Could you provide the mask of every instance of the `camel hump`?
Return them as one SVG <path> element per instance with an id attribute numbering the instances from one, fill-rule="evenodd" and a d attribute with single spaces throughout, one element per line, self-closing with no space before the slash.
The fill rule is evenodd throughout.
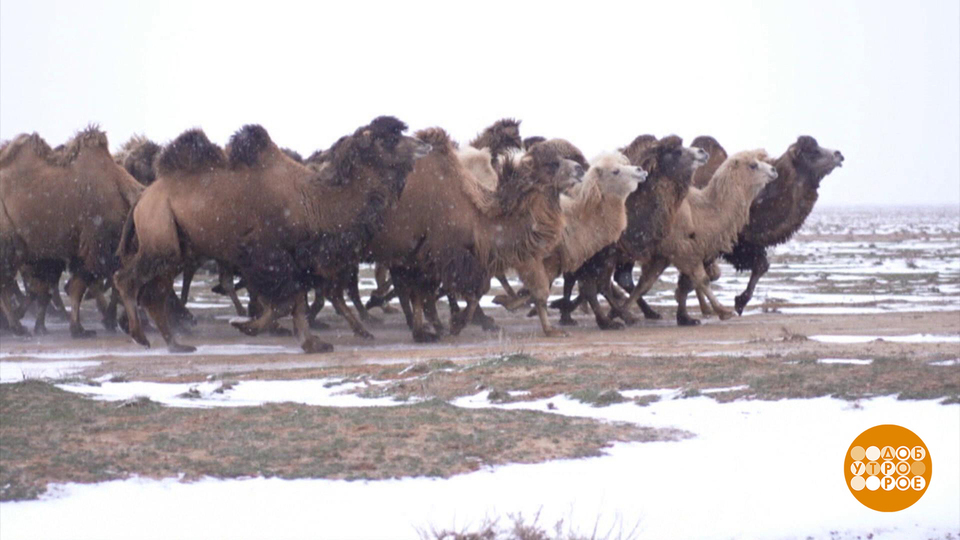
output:
<path id="1" fill-rule="evenodd" d="M 239 129 L 231 138 L 228 144 L 229 154 L 229 163 L 232 168 L 241 165 L 252 167 L 260 163 L 263 153 L 272 143 L 269 135 L 265 128 L 256 124 L 248 124 Z"/>
<path id="2" fill-rule="evenodd" d="M 437 127 L 433 127 L 420 130 L 415 133 L 415 137 L 431 145 L 433 149 L 432 152 L 452 153 L 456 146 L 448 134 L 444 129 Z"/>
<path id="3" fill-rule="evenodd" d="M 0 147 L 0 165 L 6 165 L 14 160 L 19 153 L 21 149 L 26 148 L 39 158 L 47 158 L 53 150 L 50 147 L 38 133 L 31 134 L 20 134 L 13 139 L 5 142 Z"/>
<path id="4" fill-rule="evenodd" d="M 195 173 L 216 168 L 223 168 L 226 163 L 223 151 L 209 140 L 201 129 L 191 129 L 181 134 L 163 149 L 157 160 L 156 168 L 159 175 L 169 175 L 179 173 Z"/>

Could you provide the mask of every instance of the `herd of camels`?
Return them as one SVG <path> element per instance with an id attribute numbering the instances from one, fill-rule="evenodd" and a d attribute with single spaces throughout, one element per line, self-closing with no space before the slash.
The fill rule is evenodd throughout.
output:
<path id="1" fill-rule="evenodd" d="M 494 300 L 508 309 L 531 309 L 548 337 L 566 334 L 551 324 L 548 308 L 560 310 L 560 325 L 576 325 L 571 315 L 585 301 L 603 330 L 635 323 L 634 303 L 646 318 L 661 318 L 642 298 L 670 264 L 678 269 L 677 324 L 698 324 L 687 312 L 687 295 L 695 291 L 703 316 L 733 317 L 733 311 L 719 303 L 709 285 L 719 277 L 719 257 L 752 274 L 746 290 L 736 297 L 734 310 L 741 313 L 768 267 L 767 249 L 788 240 L 801 226 L 815 205 L 821 180 L 844 162 L 842 154 L 802 135 L 777 158 L 755 149 L 729 155 L 715 139 L 703 135 L 684 147 L 681 137 L 641 135 L 624 147 L 588 160 L 567 140 L 520 136 L 520 121 L 500 119 L 463 147 L 438 127 L 408 135 L 405 123 L 383 115 L 307 158 L 277 146 L 261 125 L 245 125 L 221 148 L 198 129 L 187 130 L 164 147 L 137 136 L 112 155 L 104 131 L 89 126 L 63 145 L 52 149 L 37 133 L 20 135 L 0 146 L 0 331 L 29 335 L 20 322 L 30 305 L 37 311 L 34 334 L 44 333 L 48 305 L 58 305 L 61 274 L 68 272 L 70 334 L 77 338 L 93 335 L 80 324 L 80 305 L 85 298 L 95 298 L 109 330 L 119 323 L 135 342 L 150 346 L 144 332 L 147 313 L 172 353 L 196 350 L 178 341 L 179 327 L 193 320 L 186 306 L 191 278 L 200 265 L 215 263 L 221 279 L 215 290 L 231 297 L 238 314 L 250 317 L 230 322 L 246 335 L 284 331 L 277 320 L 292 313 L 294 333 L 304 351 L 314 353 L 333 349 L 310 330 L 322 326 L 316 314 L 328 300 L 358 336 L 372 337 L 362 323 L 376 305 L 390 310 L 389 300 L 397 296 L 415 341 L 432 342 L 474 323 L 493 330 L 498 326 L 478 305 L 495 277 L 506 291 Z M 378 288 L 364 305 L 358 291 L 358 267 L 374 262 Z M 563 299 L 547 304 L 552 282 L 563 276 Z M 438 314 L 437 301 L 447 297 L 451 316 L 446 326 Z M 515 291 L 505 277 L 515 271 L 524 286 Z M 243 306 L 235 291 L 245 286 L 250 304 Z M 173 290 L 176 277 L 183 274 L 181 296 Z M 639 283 L 632 278 L 637 263 L 642 270 Z M 344 302 L 344 291 L 353 302 L 357 313 Z"/>

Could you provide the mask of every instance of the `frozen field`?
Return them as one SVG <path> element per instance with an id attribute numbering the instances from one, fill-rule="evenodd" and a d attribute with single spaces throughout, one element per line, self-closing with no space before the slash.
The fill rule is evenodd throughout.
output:
<path id="1" fill-rule="evenodd" d="M 536 515 L 546 531 L 560 520 L 580 535 L 619 538 L 960 538 L 960 213 L 955 209 L 818 209 L 795 238 L 773 252 L 772 265 L 742 317 L 686 329 L 675 327 L 672 269 L 648 298 L 665 319 L 613 332 L 597 331 L 592 315 L 580 313 L 569 338 L 544 339 L 535 319 L 489 307 L 503 330 L 487 334 L 476 326 L 432 346 L 413 343 L 400 315 L 374 311 L 373 342 L 355 337 L 328 306 L 320 316 L 332 328 L 317 334 L 335 345 L 333 354 L 302 355 L 291 337 L 245 337 L 226 324 L 234 314 L 228 300 L 209 291 L 216 277 L 199 273 L 188 304 L 201 323 L 182 342 L 200 346 L 193 355 L 168 355 L 156 333 L 147 334 L 157 348 L 143 350 L 124 336 L 103 333 L 85 342 L 70 340 L 65 322 L 48 316 L 50 335 L 37 339 L 0 335 L 0 538 L 417 538 L 424 529 L 474 530 L 486 519 Z M 933 460 L 933 478 L 922 500 L 903 512 L 878 513 L 859 505 L 844 484 L 843 459 L 849 445 L 864 429 L 888 422 L 910 428 L 926 442 Z M 721 301 L 730 306 L 749 278 L 726 265 L 715 288 Z M 85 326 L 100 330 L 93 306 L 83 307 Z M 364 296 L 375 286 L 366 268 L 361 285 Z"/>

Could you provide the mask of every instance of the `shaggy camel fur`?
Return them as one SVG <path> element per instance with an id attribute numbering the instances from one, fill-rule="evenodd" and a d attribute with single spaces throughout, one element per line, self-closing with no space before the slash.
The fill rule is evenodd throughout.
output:
<path id="1" fill-rule="evenodd" d="M 775 168 L 766 162 L 767 154 L 762 150 L 739 152 L 722 163 L 705 189 L 691 188 L 677 213 L 674 223 L 652 257 L 643 266 L 643 276 L 623 308 L 628 310 L 631 303 L 650 288 L 669 264 L 675 265 L 682 276 L 676 291 L 678 324 L 685 326 L 700 323 L 687 314 L 686 299 L 690 291 L 694 288 L 708 299 L 713 309 L 723 321 L 734 314 L 721 305 L 710 289 L 710 278 L 704 269 L 704 261 L 712 260 L 732 247 L 739 232 L 748 222 L 751 203 L 767 183 L 777 177 Z"/>
<path id="2" fill-rule="evenodd" d="M 114 279 L 130 318 L 130 334 L 136 342 L 149 346 L 134 308 L 140 298 L 172 351 L 191 351 L 196 349 L 178 343 L 169 328 L 165 296 L 184 261 L 197 256 L 221 260 L 239 268 L 251 291 L 257 294 L 264 309 L 259 319 L 234 325 L 251 336 L 269 328 L 284 311 L 292 307 L 295 332 L 305 352 L 328 351 L 333 347 L 310 334 L 306 319 L 306 290 L 317 285 L 319 280 L 334 280 L 343 267 L 354 263 L 384 222 L 382 214 L 399 196 L 415 160 L 429 152 L 429 145 L 402 134 L 407 126 L 393 117 L 380 117 L 330 148 L 331 158 L 317 173 L 284 156 L 261 126 L 245 126 L 231 138 L 229 155 L 213 144 L 198 129 L 185 132 L 164 149 L 157 160 L 158 179 L 144 193 L 124 227 L 120 251 L 124 264 Z"/>
<path id="3" fill-rule="evenodd" d="M 625 199 L 646 179 L 647 173 L 640 167 L 632 166 L 624 154 L 618 152 L 602 154 L 591 163 L 582 183 L 572 188 L 567 195 L 560 199 L 565 219 L 565 224 L 560 243 L 543 261 L 545 273 L 551 282 L 562 273 L 573 273 L 601 249 L 617 241 L 627 225 Z M 510 309 L 526 303 L 525 298 L 505 305 Z M 595 312 L 600 311 L 599 306 L 591 306 Z"/>
<path id="4" fill-rule="evenodd" d="M 433 150 L 428 157 L 418 161 L 394 212 L 389 214 L 382 232 L 371 244 L 371 258 L 390 264 L 394 284 L 401 296 L 411 300 L 413 333 L 415 341 L 435 341 L 439 336 L 425 328 L 423 317 L 425 312 L 435 330 L 442 330 L 434 305 L 436 289 L 441 283 L 446 291 L 464 297 L 468 307 L 451 321 L 451 332 L 456 334 L 472 319 L 481 295 L 489 288 L 489 277 L 511 267 L 517 268 L 543 312 L 541 322 L 547 335 L 557 334 L 546 319 L 545 305 L 548 283 L 538 263 L 559 241 L 564 226 L 558 195 L 584 175 L 581 166 L 563 157 L 550 145 L 539 145 L 525 155 L 503 161 L 497 191 L 486 190 L 463 166 L 448 135 L 441 128 L 418 131 L 417 136 L 433 144 Z"/>
<path id="5" fill-rule="evenodd" d="M 821 147 L 813 137 L 801 136 L 778 158 L 771 161 L 778 173 L 778 178 L 766 186 L 752 204 L 749 223 L 741 232 L 735 246 L 723 255 L 738 271 L 751 270 L 751 275 L 746 290 L 735 298 L 735 309 L 740 314 L 752 297 L 757 282 L 769 268 L 766 252 L 768 248 L 785 242 L 800 228 L 812 210 L 818 198 L 818 189 L 823 178 L 842 165 L 844 158 L 840 151 Z"/>
<path id="6" fill-rule="evenodd" d="M 149 186 L 156 178 L 156 171 L 154 167 L 154 161 L 161 150 L 160 146 L 142 135 L 135 135 L 122 145 L 115 157 L 115 161 L 144 186 Z"/>
<path id="7" fill-rule="evenodd" d="M 514 151 L 522 148 L 522 141 L 519 130 L 520 120 L 505 118 L 497 121 L 475 137 L 468 145 L 473 148 L 489 150 L 492 163 Z"/>
<path id="8" fill-rule="evenodd" d="M 96 127 L 87 127 L 64 145 L 53 150 L 36 134 L 18 136 L 0 149 L 0 305 L 13 331 L 19 334 L 27 333 L 12 310 L 9 292 L 18 270 L 25 265 L 43 266 L 60 268 L 66 263 L 73 275 L 66 288 L 71 302 L 70 332 L 73 337 L 91 337 L 95 332 L 84 330 L 80 322 L 80 304 L 89 285 L 112 275 L 120 263 L 115 254 L 124 220 L 143 189 L 139 183 L 113 161 L 105 134 Z"/>
<path id="9" fill-rule="evenodd" d="M 580 296 L 574 301 L 569 300 L 574 279 L 565 280 L 564 299 L 555 304 L 561 309 L 561 324 L 574 324 L 571 314 L 582 301 L 587 300 L 593 306 L 598 293 L 603 293 L 611 307 L 611 314 L 622 318 L 629 324 L 636 322 L 629 310 L 621 309 L 610 281 L 615 269 L 625 261 L 630 269 L 634 260 L 644 262 L 651 258 L 660 242 L 668 233 L 678 210 L 689 189 L 693 171 L 707 161 L 708 155 L 701 149 L 684 147 L 680 137 L 670 136 L 658 140 L 648 135 L 641 135 L 622 150 L 633 165 L 639 166 L 648 172 L 647 180 L 628 196 L 625 203 L 628 219 L 627 227 L 615 245 L 599 252 L 578 269 L 576 277 L 580 287 Z M 604 314 L 595 312 L 599 327 L 615 329 L 623 327 Z M 641 306 L 646 314 L 649 307 L 640 299 Z"/>

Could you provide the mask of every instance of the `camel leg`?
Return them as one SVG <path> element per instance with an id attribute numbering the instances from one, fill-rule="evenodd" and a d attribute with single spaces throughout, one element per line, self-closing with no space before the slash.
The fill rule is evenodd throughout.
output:
<path id="1" fill-rule="evenodd" d="M 89 284 L 86 278 L 77 273 L 72 275 L 68 281 L 66 286 L 66 290 L 71 301 L 70 332 L 72 337 L 77 338 L 87 338 L 96 336 L 95 331 L 89 330 L 85 330 L 80 323 L 80 308 L 82 300 Z"/>
<path id="2" fill-rule="evenodd" d="M 32 300 L 36 302 L 37 309 L 33 335 L 47 335 L 48 331 L 45 325 L 45 318 L 53 291 L 57 283 L 51 284 L 36 277 L 30 277 L 24 276 L 24 280 L 25 288 Z"/>
<path id="3" fill-rule="evenodd" d="M 424 302 L 424 311 L 426 318 L 433 327 L 436 333 L 441 336 L 447 331 L 438 313 L 436 302 L 437 302 L 436 298 L 430 298 Z"/>
<path id="4" fill-rule="evenodd" d="M 452 315 L 459 313 L 461 311 L 456 296 L 453 294 L 448 294 L 447 297 L 449 305 L 449 310 Z"/>
<path id="5" fill-rule="evenodd" d="M 314 295 L 315 300 L 312 304 L 308 304 L 308 311 L 306 316 L 311 329 L 316 330 L 326 330 L 330 328 L 330 325 L 317 319 L 325 304 L 325 299 L 322 290 L 319 288 L 315 288 Z"/>
<path id="6" fill-rule="evenodd" d="M 628 311 L 634 303 L 640 304 L 639 300 L 656 282 L 670 263 L 667 259 L 660 257 L 656 257 L 642 265 L 642 273 L 640 282 L 635 286 L 627 300 L 619 309 Z"/>
<path id="7" fill-rule="evenodd" d="M 106 305 L 105 311 L 103 314 L 102 323 L 107 331 L 112 333 L 116 331 L 117 327 L 117 318 L 119 295 L 115 287 L 111 285 L 110 288 L 110 298 Z"/>
<path id="8" fill-rule="evenodd" d="M 500 273 L 496 277 L 496 278 L 504 291 L 508 296 L 513 297 L 517 296 L 517 294 L 512 287 L 509 282 L 505 274 Z"/>
<path id="9" fill-rule="evenodd" d="M 306 292 L 297 295 L 294 303 L 292 315 L 294 326 L 294 332 L 300 343 L 302 349 L 307 353 L 319 353 L 328 352 L 333 350 L 333 345 L 323 341 L 316 336 L 310 333 L 306 315 L 307 313 L 307 299 Z"/>
<path id="10" fill-rule="evenodd" d="M 743 310 L 752 298 L 753 293 L 758 281 L 769 269 L 769 262 L 764 252 L 755 261 L 747 287 L 743 292 L 735 298 L 735 307 L 737 314 L 742 315 Z"/>
<path id="11" fill-rule="evenodd" d="M 181 305 L 185 307 L 189 299 L 189 292 L 193 278 L 199 266 L 193 262 L 191 262 L 184 265 L 182 280 L 182 286 L 180 298 L 179 300 Z"/>
<path id="12" fill-rule="evenodd" d="M 470 296 L 466 299 L 467 305 L 462 313 L 451 316 L 451 326 L 450 333 L 455 336 L 460 334 L 463 328 L 467 325 L 467 321 L 476 321 L 476 317 L 479 309 L 479 298 Z M 493 320 L 488 317 L 483 315 L 488 319 Z M 497 325 L 493 323 L 495 327 Z"/>
<path id="13" fill-rule="evenodd" d="M 0 307 L 10 329 L 14 334 L 22 336 L 29 335 L 29 333 L 20 322 L 17 312 L 13 307 L 13 287 L 8 284 L 0 287 Z"/>
<path id="14" fill-rule="evenodd" d="M 710 285 L 710 279 L 707 273 L 703 271 L 701 266 L 694 275 L 692 284 L 696 289 L 698 293 L 704 296 L 708 299 L 711 306 L 718 316 L 720 320 L 727 320 L 733 317 L 733 312 L 720 303 L 712 291 Z"/>
<path id="15" fill-rule="evenodd" d="M 598 293 L 595 281 L 589 281 L 581 284 L 582 289 L 587 301 L 591 307 L 594 314 L 597 325 L 603 330 L 619 330 L 623 328 L 623 324 L 613 320 L 605 313 L 597 298 Z"/>
<path id="16" fill-rule="evenodd" d="M 62 299 L 59 288 L 59 279 L 55 282 L 51 283 L 52 288 L 50 297 L 54 310 L 53 314 L 62 319 L 68 319 L 69 315 Z"/>
<path id="17" fill-rule="evenodd" d="M 172 353 L 188 353 L 196 351 L 195 347 L 178 343 L 170 325 L 170 310 L 171 306 L 170 295 L 173 289 L 173 278 L 157 277 L 144 287 L 142 299 L 145 307 L 161 335 L 167 344 L 168 351 Z"/>
<path id="18" fill-rule="evenodd" d="M 345 303 L 341 290 L 330 290 L 326 296 L 337 311 L 347 322 L 356 336 L 366 339 L 374 339 L 374 337 L 363 325 L 354 313 Z"/>
<path id="19" fill-rule="evenodd" d="M 620 305 L 626 305 L 628 295 L 624 294 L 613 282 L 610 275 L 604 275 L 601 279 L 595 280 L 599 285 L 598 292 L 604 296 L 610 306 L 608 318 L 611 319 L 618 317 L 624 321 L 624 323 L 630 326 L 637 324 L 638 320 L 629 310 L 621 309 Z M 646 305 L 641 297 L 642 306 Z"/>
<path id="20" fill-rule="evenodd" d="M 695 288 L 695 291 L 699 306 L 700 306 L 701 313 L 704 318 L 709 318 L 715 314 L 708 299 L 701 290 L 700 288 Z"/>
<path id="21" fill-rule="evenodd" d="M 279 315 L 277 310 L 272 302 L 263 302 L 258 299 L 259 311 L 259 315 L 256 319 L 240 322 L 231 322 L 231 325 L 238 329 L 242 333 L 249 336 L 255 336 L 273 326 Z"/>
<path id="22" fill-rule="evenodd" d="M 415 289 L 410 291 L 410 299 L 412 318 L 412 325 L 414 341 L 420 343 L 436 342 L 440 337 L 438 335 L 427 330 L 424 323 L 424 299 L 421 291 Z"/>
<path id="23" fill-rule="evenodd" d="M 362 300 L 359 290 L 359 267 L 355 265 L 351 269 L 351 273 L 349 277 L 349 285 L 347 289 L 348 296 L 355 307 L 358 315 L 362 321 L 371 324 L 382 324 L 383 321 L 369 314 Z"/>
<path id="24" fill-rule="evenodd" d="M 229 296 L 234 306 L 237 315 L 243 317 L 247 316 L 247 311 L 239 300 L 234 283 L 234 273 L 220 265 L 218 275 L 219 284 L 224 293 Z"/>
<path id="25" fill-rule="evenodd" d="M 150 344 L 145 335 L 138 310 L 138 304 L 137 300 L 142 285 L 137 278 L 134 269 L 136 264 L 129 264 L 120 269 L 114 276 L 114 285 L 119 294 L 124 307 L 127 332 L 135 342 L 149 348 Z M 124 322 L 121 321 L 121 328 Z"/>
<path id="26" fill-rule="evenodd" d="M 634 288 L 633 274 L 634 264 L 636 263 L 632 262 L 621 263 L 616 265 L 616 269 L 614 274 L 614 278 L 618 285 L 626 292 L 632 292 Z"/>
<path id="27" fill-rule="evenodd" d="M 365 306 L 367 310 L 373 309 L 375 307 L 380 307 L 385 314 L 391 314 L 396 312 L 396 309 L 389 305 L 389 301 L 396 296 L 396 291 L 388 274 L 389 269 L 386 265 L 376 264 L 374 270 L 377 287 L 371 294 Z"/>
<path id="28" fill-rule="evenodd" d="M 675 291 L 675 297 L 677 304 L 677 312 L 676 317 L 678 326 L 693 326 L 701 324 L 699 320 L 691 318 L 687 312 L 686 303 L 688 295 L 693 288 L 691 278 L 678 280 L 677 287 Z"/>
<path id="29" fill-rule="evenodd" d="M 578 324 L 576 320 L 572 318 L 572 309 L 568 309 L 572 303 L 571 299 L 574 285 L 578 282 L 569 274 L 564 274 L 563 279 L 563 298 L 555 305 L 560 309 L 561 315 L 559 323 L 562 326 L 577 326 Z M 581 289 L 585 286 L 581 283 Z"/>
<path id="30" fill-rule="evenodd" d="M 552 326 L 549 322 L 546 305 L 550 290 L 550 281 L 540 260 L 531 260 L 523 263 L 516 268 L 525 287 L 529 290 L 539 317 L 544 334 L 549 337 L 568 337 L 568 333 Z"/>

